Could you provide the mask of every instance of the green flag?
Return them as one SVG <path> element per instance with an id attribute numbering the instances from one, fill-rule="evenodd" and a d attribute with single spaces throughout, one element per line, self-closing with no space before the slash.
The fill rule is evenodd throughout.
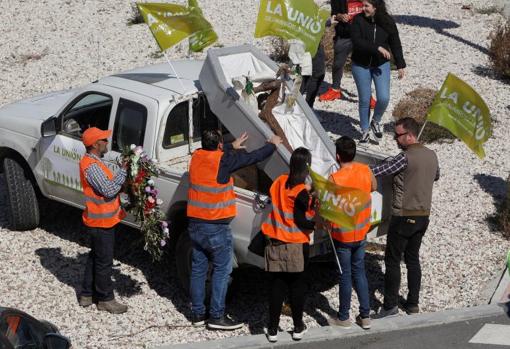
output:
<path id="1" fill-rule="evenodd" d="M 426 119 L 447 129 L 455 136 L 460 139 L 480 158 L 484 158 L 485 154 L 482 144 L 491 136 L 491 125 L 490 112 L 487 106 L 483 100 L 473 88 L 453 74 L 449 73 L 439 92 L 437 93 Z"/>
<path id="2" fill-rule="evenodd" d="M 325 29 L 325 24 L 329 16 L 329 11 L 319 8 L 313 0 L 261 0 L 255 31 L 255 37 L 258 38 L 266 36 L 277 36 L 286 39 L 298 39 L 304 42 L 306 50 L 314 57 Z"/>
<path id="3" fill-rule="evenodd" d="M 510 249 L 507 256 L 507 269 L 510 275 Z"/>
<path id="4" fill-rule="evenodd" d="M 353 229 L 356 225 L 357 217 L 359 213 L 372 203 L 370 194 L 354 188 L 342 187 L 328 180 L 310 169 L 310 173 L 313 183 L 314 189 L 317 191 L 320 204 L 319 214 L 325 219 L 348 229 Z"/>
<path id="5" fill-rule="evenodd" d="M 137 3 L 139 10 L 150 29 L 162 51 L 163 51 L 189 37 L 190 43 L 190 50 L 195 51 L 199 51 L 217 41 L 217 36 L 211 25 L 203 16 L 202 12 L 198 6 L 196 0 L 189 0 L 189 6 L 187 7 L 181 5 L 165 3 Z"/>

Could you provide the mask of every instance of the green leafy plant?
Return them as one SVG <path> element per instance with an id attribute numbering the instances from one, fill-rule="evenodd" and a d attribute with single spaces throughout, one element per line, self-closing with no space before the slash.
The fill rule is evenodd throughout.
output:
<path id="1" fill-rule="evenodd" d="M 504 236 L 510 239 L 510 175 L 506 182 L 507 186 L 507 190 L 505 199 L 501 205 L 497 216 L 499 224 L 502 230 Z"/>

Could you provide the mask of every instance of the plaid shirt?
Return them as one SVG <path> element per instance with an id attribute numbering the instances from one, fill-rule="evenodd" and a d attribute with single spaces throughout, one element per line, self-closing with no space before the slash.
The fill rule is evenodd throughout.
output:
<path id="1" fill-rule="evenodd" d="M 402 172 L 406 169 L 408 164 L 408 160 L 405 152 L 400 152 L 397 156 L 386 159 L 382 164 L 370 166 L 375 177 L 376 176 L 384 176 L 391 175 Z"/>
<path id="2" fill-rule="evenodd" d="M 89 184 L 94 190 L 97 194 L 106 198 L 109 199 L 113 198 L 119 193 L 126 178 L 127 174 L 126 170 L 121 168 L 114 177 L 110 180 L 105 173 L 98 164 L 92 163 L 85 171 L 85 178 Z M 101 162 L 103 161 L 93 154 L 87 153 L 84 155 L 90 157 Z"/>
<path id="3" fill-rule="evenodd" d="M 405 152 L 402 152 L 394 157 L 390 157 L 382 163 L 378 165 L 374 165 L 370 166 L 375 177 L 382 176 L 393 175 L 399 173 L 403 171 L 407 168 L 408 164 L 408 160 Z M 439 178 L 440 174 L 439 166 L 437 169 L 435 180 L 436 182 Z"/>

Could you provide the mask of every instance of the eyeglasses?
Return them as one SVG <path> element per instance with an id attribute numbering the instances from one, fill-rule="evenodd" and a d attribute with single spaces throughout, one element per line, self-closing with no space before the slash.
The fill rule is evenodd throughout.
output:
<path id="1" fill-rule="evenodd" d="M 396 133 L 395 132 L 394 139 L 395 140 L 396 140 L 400 137 L 409 133 L 407 132 L 403 133 L 400 134 Z"/>

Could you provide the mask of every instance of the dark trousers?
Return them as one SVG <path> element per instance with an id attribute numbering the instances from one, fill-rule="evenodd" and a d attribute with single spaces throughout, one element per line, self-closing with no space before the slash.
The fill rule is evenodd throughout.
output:
<path id="1" fill-rule="evenodd" d="M 307 287 L 305 275 L 305 271 L 293 273 L 287 272 L 268 272 L 270 279 L 269 302 L 269 321 L 268 328 L 277 330 L 279 325 L 280 316 L 283 303 L 288 291 L 294 327 L 303 327 L 303 313 L 306 291 L 307 293 Z M 306 268 L 309 252 L 309 248 L 308 244 L 303 244 L 303 252 L 305 260 L 305 270 Z"/>
<path id="2" fill-rule="evenodd" d="M 111 279 L 112 271 L 114 247 L 115 235 L 115 228 L 108 229 L 87 227 L 87 233 L 90 240 L 90 250 L 86 264 L 82 287 L 81 296 L 93 296 L 99 301 L 108 301 L 114 299 L 113 284 Z"/>
<path id="3" fill-rule="evenodd" d="M 352 42 L 350 38 L 335 38 L 334 45 L 334 58 L 332 70 L 332 88 L 339 90 L 341 86 L 341 80 L 343 76 L 343 70 L 348 57 L 352 50 Z"/>
<path id="4" fill-rule="evenodd" d="M 314 108 L 313 107 L 315 100 L 325 76 L 325 53 L 322 44 L 320 44 L 317 51 L 316 55 L 312 59 L 312 76 L 303 76 L 303 79 L 300 91 L 301 94 L 307 94 L 305 99 L 310 108 Z"/>
<path id="5" fill-rule="evenodd" d="M 418 305 L 419 301 L 419 293 L 421 285 L 421 270 L 419 254 L 422 238 L 425 233 L 429 223 L 429 216 L 392 216 L 391 218 L 387 240 L 385 255 L 385 263 L 386 269 L 384 287 L 384 308 L 387 310 L 398 305 L 398 299 L 401 275 L 400 264 L 402 253 L 404 257 L 408 273 L 408 290 L 407 303 L 410 305 Z"/>

